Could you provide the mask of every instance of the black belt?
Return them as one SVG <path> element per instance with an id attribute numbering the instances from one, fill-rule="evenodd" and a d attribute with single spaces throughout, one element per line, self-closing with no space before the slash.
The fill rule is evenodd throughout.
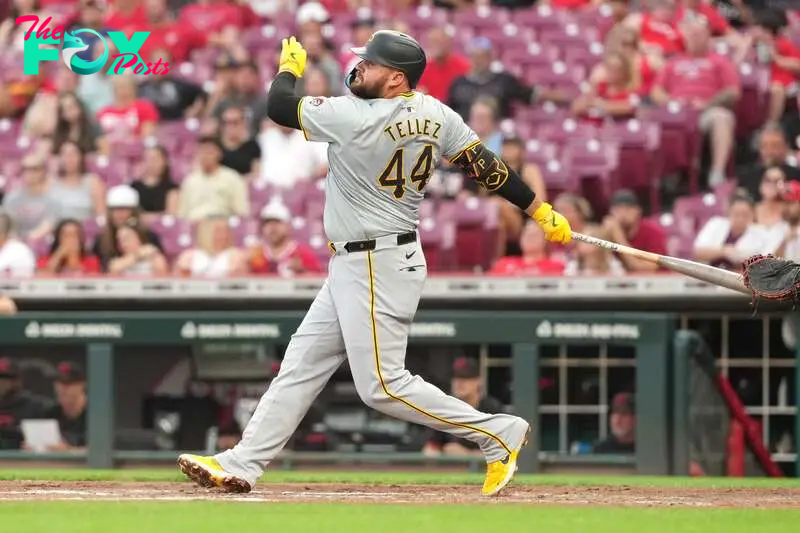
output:
<path id="1" fill-rule="evenodd" d="M 355 241 L 349 241 L 344 245 L 344 249 L 349 253 L 375 250 L 376 244 L 376 239 L 369 239 L 371 240 Z M 417 241 L 417 233 L 413 231 L 397 235 L 397 244 L 398 246 Z"/>

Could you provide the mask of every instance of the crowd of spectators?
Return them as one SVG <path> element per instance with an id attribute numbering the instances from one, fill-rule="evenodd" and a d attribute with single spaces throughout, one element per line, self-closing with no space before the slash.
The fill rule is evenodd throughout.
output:
<path id="1" fill-rule="evenodd" d="M 258 274 L 292 275 L 325 272 L 327 255 L 321 220 L 327 145 L 306 141 L 301 132 L 274 125 L 266 116 L 266 90 L 274 73 L 280 38 L 294 32 L 309 52 L 309 68 L 297 90 L 321 97 L 345 94 L 344 75 L 357 61 L 348 47 L 364 44 L 374 30 L 388 28 L 413 32 L 426 48 L 430 61 L 417 89 L 447 102 L 542 198 L 554 203 L 578 231 L 659 253 L 674 253 L 670 238 L 689 215 L 693 226 L 679 236 L 691 257 L 730 269 L 751 253 L 800 254 L 797 232 L 800 53 L 800 24 L 796 13 L 776 0 L 752 2 L 713 0 L 515 0 L 477 1 L 328 0 L 318 1 L 12 0 L 0 25 L 0 62 L 5 70 L 0 88 L 0 143 L 3 196 L 0 218 L 0 271 L 10 275 L 239 276 Z M 474 270 L 475 265 L 493 275 L 615 275 L 653 270 L 653 265 L 583 245 L 551 246 L 515 207 L 480 190 L 442 160 L 421 218 L 443 225 L 444 203 L 480 202 L 497 222 L 488 256 L 470 264 L 440 261 L 431 270 Z M 42 62 L 39 74 L 23 74 L 24 33 L 31 24 L 15 25 L 16 17 L 28 14 L 53 18 L 50 27 L 152 32 L 139 52 L 143 59 L 171 64 L 167 75 L 109 75 L 109 69 L 87 76 L 76 75 L 61 62 Z M 626 146 L 619 127 L 634 135 L 655 115 L 664 148 L 653 147 L 643 183 L 630 181 Z M 703 199 L 688 215 L 675 207 L 673 224 L 664 223 L 673 203 L 653 204 L 651 192 L 659 196 L 674 182 L 680 194 Z M 669 114 L 702 142 L 685 165 L 676 167 L 667 140 L 686 151 L 693 137 L 669 138 Z M 587 154 L 613 153 L 614 164 L 586 174 L 575 141 L 585 142 Z M 104 49 L 98 39 L 89 39 L 81 58 L 98 58 Z"/>

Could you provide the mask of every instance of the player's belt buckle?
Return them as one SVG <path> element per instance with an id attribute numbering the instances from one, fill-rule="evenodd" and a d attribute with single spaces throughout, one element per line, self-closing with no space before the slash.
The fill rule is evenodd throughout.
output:
<path id="1" fill-rule="evenodd" d="M 328 246 L 331 253 L 335 255 L 337 251 L 336 250 L 334 243 L 332 241 L 328 241 Z"/>

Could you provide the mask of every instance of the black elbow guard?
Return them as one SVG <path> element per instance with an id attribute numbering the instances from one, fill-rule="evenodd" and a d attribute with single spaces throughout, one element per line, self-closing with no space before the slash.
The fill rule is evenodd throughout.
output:
<path id="1" fill-rule="evenodd" d="M 453 164 L 462 169 L 469 178 L 474 180 L 489 192 L 493 192 L 498 194 L 521 209 L 526 210 L 534 200 L 535 194 L 522 180 L 518 174 L 511 169 L 495 154 L 480 142 L 476 142 L 464 150 L 451 160 Z"/>

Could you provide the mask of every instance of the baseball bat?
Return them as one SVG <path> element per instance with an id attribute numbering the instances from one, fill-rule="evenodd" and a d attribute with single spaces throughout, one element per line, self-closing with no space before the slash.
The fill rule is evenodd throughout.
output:
<path id="1" fill-rule="evenodd" d="M 640 250 L 635 248 L 608 241 L 576 232 L 572 232 L 573 239 L 595 245 L 619 253 L 657 264 L 662 267 L 696 279 L 720 286 L 749 295 L 751 291 L 747 289 L 740 274 L 697 262 Z"/>

